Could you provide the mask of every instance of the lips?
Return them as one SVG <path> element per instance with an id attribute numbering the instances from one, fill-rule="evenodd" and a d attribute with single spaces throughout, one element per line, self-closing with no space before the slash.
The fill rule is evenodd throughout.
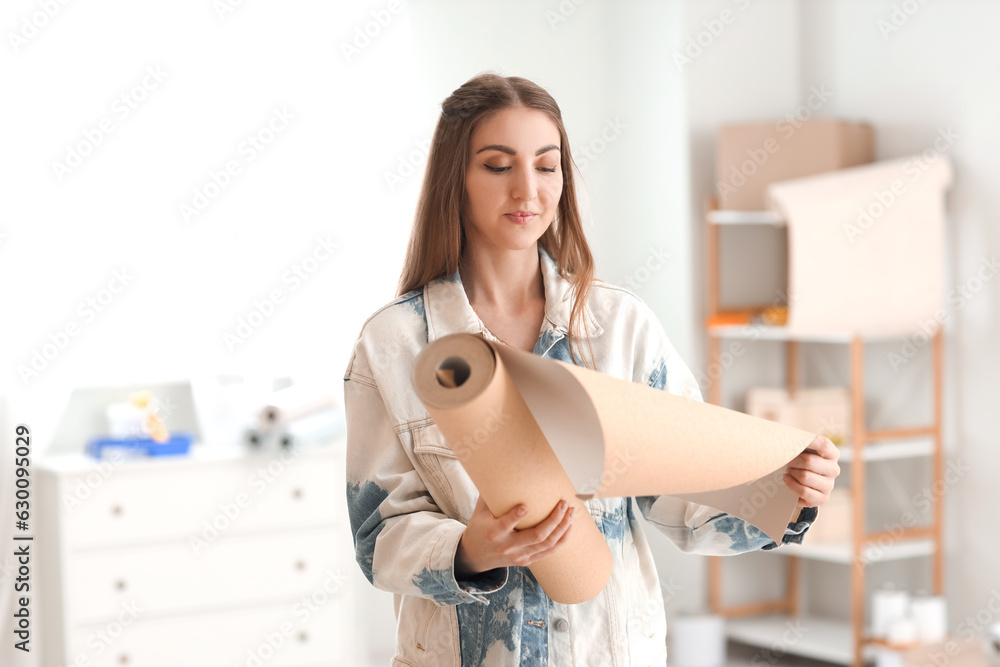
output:
<path id="1" fill-rule="evenodd" d="M 529 212 L 521 211 L 517 211 L 519 212 L 509 214 L 505 214 L 506 217 L 516 223 L 522 224 L 526 223 L 536 216 L 536 214 Z"/>

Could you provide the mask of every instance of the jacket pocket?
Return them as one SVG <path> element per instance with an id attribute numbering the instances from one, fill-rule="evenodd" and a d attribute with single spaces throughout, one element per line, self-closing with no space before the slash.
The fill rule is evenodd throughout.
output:
<path id="1" fill-rule="evenodd" d="M 420 667 L 426 666 L 441 667 L 459 667 L 459 648 L 458 628 L 454 606 L 441 606 L 429 599 L 413 596 L 403 596 L 397 628 L 397 643 L 393 664 Z"/>
<path id="2" fill-rule="evenodd" d="M 479 493 L 455 453 L 449 445 L 436 423 L 431 422 L 412 431 L 413 451 L 418 464 L 429 479 L 433 483 L 432 496 L 444 512 L 451 517 L 467 522 L 474 508 Z"/>

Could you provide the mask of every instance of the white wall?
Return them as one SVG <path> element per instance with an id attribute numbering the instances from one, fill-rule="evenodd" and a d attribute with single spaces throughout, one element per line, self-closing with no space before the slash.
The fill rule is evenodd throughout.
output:
<path id="1" fill-rule="evenodd" d="M 108 1 L 65 5 L 21 49 L 0 49 L 0 85 L 11 94 L 1 113 L 9 133 L 0 172 L 5 188 L 0 209 L 0 309 L 7 314 L 0 370 L 0 392 L 11 393 L 17 418 L 33 425 L 42 452 L 72 386 L 169 380 L 222 372 L 325 377 L 339 392 L 348 356 L 363 317 L 392 297 L 413 201 L 389 194 L 384 177 L 428 120 L 411 64 L 406 8 L 391 17 L 386 27 L 349 61 L 340 48 L 387 3 L 310 3 L 294 10 L 284 6 L 244 3 L 220 17 L 214 8 L 227 3 L 192 2 L 149 10 L 133 3 Z M 79 166 L 60 180 L 51 165 L 98 128 L 103 118 L 113 127 Z M 185 221 L 178 207 L 193 202 L 195 189 L 215 188 L 211 177 L 230 161 L 241 168 L 200 213 Z M 15 32 L 40 9 L 28 0 L 6 4 L 3 24 Z M 245 342 L 229 347 L 224 337 L 257 310 L 270 311 Z M 138 86 L 141 99 L 124 119 L 116 98 Z M 286 127 L 267 136 L 274 109 L 284 107 L 293 117 Z M 26 379 L 21 374 L 38 352 L 45 352 L 44 368 Z M 273 140 L 257 152 L 243 142 L 260 132 Z M 95 317 L 78 303 L 110 296 Z M 162 82 L 144 78 L 146 66 L 162 69 Z M 272 307 L 260 304 L 278 290 L 284 300 Z M 116 270 L 127 273 L 125 288 L 115 281 L 107 290 Z M 330 255 L 318 240 L 339 246 Z M 70 324 L 77 327 L 75 336 L 61 335 Z"/>
<path id="2" fill-rule="evenodd" d="M 1000 520 L 992 512 L 997 474 L 1000 469 L 997 404 L 1000 369 L 1000 291 L 992 279 L 978 286 L 974 279 L 985 258 L 1000 256 L 1000 193 L 997 188 L 996 157 L 1000 148 L 1000 89 L 994 83 L 1000 68 L 1000 45 L 993 29 L 1000 24 L 1000 4 L 965 0 L 942 3 L 904 3 L 840 0 L 833 2 L 801 4 L 802 65 L 801 82 L 826 81 L 837 93 L 828 106 L 832 114 L 862 114 L 874 125 L 878 160 L 913 155 L 931 147 L 939 130 L 950 127 L 958 137 L 948 153 L 954 169 L 954 184 L 948 199 L 945 295 L 968 284 L 970 298 L 961 303 L 945 299 L 945 436 L 948 460 L 968 469 L 946 490 L 946 586 L 952 630 L 960 631 L 968 616 L 1000 622 L 1000 617 L 986 606 L 1000 587 Z M 883 366 L 883 399 L 896 407 L 883 417 L 886 422 L 920 423 L 928 398 L 911 395 L 916 378 L 928 376 L 930 355 L 924 348 L 906 373 L 894 374 Z M 923 490 L 921 484 L 907 488 L 907 498 Z M 905 4 L 910 13 L 899 11 Z"/>

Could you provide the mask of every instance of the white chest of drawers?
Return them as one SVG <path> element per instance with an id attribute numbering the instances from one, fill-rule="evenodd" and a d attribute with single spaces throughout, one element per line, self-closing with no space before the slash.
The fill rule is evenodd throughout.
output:
<path id="1" fill-rule="evenodd" d="M 351 568 L 355 568 L 345 498 L 344 442 L 326 446 L 267 452 L 193 450 L 192 455 L 99 463 L 85 456 L 51 456 L 36 464 L 39 529 L 33 546 L 38 555 L 41 658 L 43 667 L 177 666 L 234 667 L 355 666 L 355 643 Z"/>

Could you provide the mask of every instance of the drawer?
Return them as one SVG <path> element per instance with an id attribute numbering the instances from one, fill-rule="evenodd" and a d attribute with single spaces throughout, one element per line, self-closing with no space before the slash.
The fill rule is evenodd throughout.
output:
<path id="1" fill-rule="evenodd" d="M 143 615 L 196 611 L 304 596 L 329 579 L 332 587 L 346 581 L 349 566 L 354 568 L 349 531 L 328 527 L 301 532 L 280 532 L 249 536 L 235 536 L 200 545 L 197 551 L 188 543 L 121 548 L 112 551 L 96 550 L 72 554 L 65 565 L 64 597 L 68 618 L 76 624 L 112 620 L 124 609 L 141 609 Z"/>
<path id="2" fill-rule="evenodd" d="M 85 664 L 91 667 L 119 667 L 126 665 L 145 667 L 246 667 L 252 665 L 268 667 L 357 667 L 355 656 L 361 654 L 359 641 L 350 630 L 350 615 L 354 613 L 348 595 L 332 597 L 310 610 L 299 602 L 248 609 L 156 619 L 126 617 L 123 622 L 74 627 L 70 634 L 67 651 L 58 664 Z"/>
<path id="3" fill-rule="evenodd" d="M 64 505 L 61 528 L 65 549 L 69 550 L 173 539 L 187 540 L 195 535 L 229 535 L 245 530 L 301 527 L 323 523 L 340 522 L 348 526 L 346 512 L 346 480 L 343 453 L 320 451 L 301 452 L 295 456 L 255 454 L 231 460 L 174 462 L 161 468 L 148 465 L 130 469 L 127 463 L 120 464 L 106 479 L 85 486 L 89 493 L 83 491 L 86 475 L 79 473 L 59 476 L 59 495 Z"/>

